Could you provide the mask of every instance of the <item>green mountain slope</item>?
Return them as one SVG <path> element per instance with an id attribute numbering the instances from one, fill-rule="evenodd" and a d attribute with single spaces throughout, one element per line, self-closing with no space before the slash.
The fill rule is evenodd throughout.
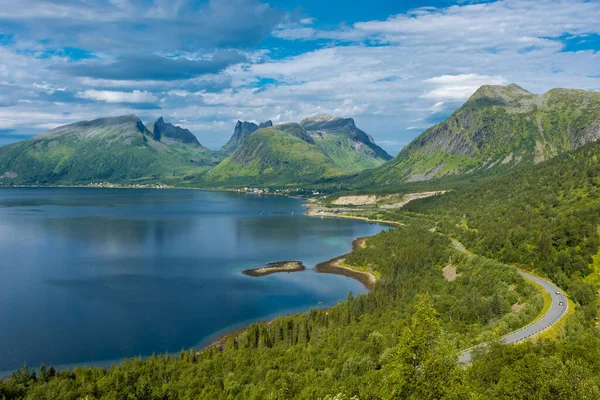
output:
<path id="1" fill-rule="evenodd" d="M 167 179 L 177 181 L 186 175 L 199 173 L 207 169 L 213 153 L 200 146 L 195 147 L 173 138 L 169 138 L 166 143 L 155 139 L 153 135 L 135 115 L 113 117 L 75 123 L 57 128 L 27 140 L 0 148 L 0 185 L 84 184 L 102 181 L 114 183 L 154 182 Z"/>
<path id="2" fill-rule="evenodd" d="M 260 125 L 238 121 L 233 136 L 220 152 L 225 153 L 235 149 L 231 155 L 215 168 L 197 180 L 196 185 L 207 186 L 295 185 L 362 171 L 379 166 L 392 158 L 384 150 L 377 146 L 371 137 L 356 127 L 353 120 L 321 115 L 303 120 L 300 124 L 292 123 L 273 126 L 270 120 Z"/>
<path id="3" fill-rule="evenodd" d="M 302 120 L 300 124 L 309 134 L 314 140 L 317 147 L 331 158 L 337 166 L 345 170 L 351 172 L 358 172 L 367 169 L 376 167 L 381 165 L 392 158 L 383 149 L 376 145 L 372 137 L 356 127 L 354 120 L 351 118 L 342 118 L 325 115 L 320 115 Z"/>
<path id="4" fill-rule="evenodd" d="M 488 171 L 495 168 L 537 163 L 567 151 L 575 149 L 600 137 L 600 93 L 566 89 L 554 89 L 542 95 L 533 94 L 513 84 L 508 86 L 484 86 L 477 90 L 466 103 L 443 122 L 425 131 L 406 147 L 401 152 L 395 159 L 370 174 L 377 183 L 384 184 L 427 180 L 451 174 L 463 174 Z"/>
<path id="5" fill-rule="evenodd" d="M 260 129 L 247 137 L 232 155 L 202 177 L 203 183 L 213 186 L 285 185 L 312 181 L 323 178 L 342 174 L 346 171 L 341 168 L 316 145 L 314 140 L 299 124 L 289 123 Z"/>

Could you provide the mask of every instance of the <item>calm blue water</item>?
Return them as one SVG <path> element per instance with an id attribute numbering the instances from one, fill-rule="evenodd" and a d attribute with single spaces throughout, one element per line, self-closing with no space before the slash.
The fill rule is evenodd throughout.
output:
<path id="1" fill-rule="evenodd" d="M 322 300 L 326 306 L 345 298 L 350 290 L 357 294 L 366 291 L 360 283 L 349 278 L 309 271 L 255 278 L 242 275 L 241 270 L 263 266 L 268 261 L 300 260 L 308 267 L 349 251 L 354 238 L 376 234 L 385 227 L 349 220 L 323 219 L 303 216 L 302 200 L 277 197 L 259 197 L 234 193 L 178 190 L 48 189 L 0 189 L 0 371 L 14 369 L 26 362 L 31 366 L 88 363 L 102 365 L 102 361 L 166 351 L 174 352 L 209 342 L 218 333 L 247 322 L 309 309 Z"/>

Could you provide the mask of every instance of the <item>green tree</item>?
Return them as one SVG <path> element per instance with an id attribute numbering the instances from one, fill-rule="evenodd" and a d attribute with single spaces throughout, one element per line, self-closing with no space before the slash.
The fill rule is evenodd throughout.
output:
<path id="1" fill-rule="evenodd" d="M 387 364 L 389 398 L 394 399 L 438 399 L 444 397 L 449 388 L 458 380 L 459 371 L 456 353 L 450 343 L 444 339 L 440 321 L 429 293 L 420 296 L 416 304 L 410 327 L 405 328 L 393 361 Z"/>

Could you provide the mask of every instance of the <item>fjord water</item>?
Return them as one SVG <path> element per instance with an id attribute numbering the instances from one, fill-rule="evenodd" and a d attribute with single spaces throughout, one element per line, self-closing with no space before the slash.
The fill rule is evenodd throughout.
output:
<path id="1" fill-rule="evenodd" d="M 325 307 L 345 298 L 349 291 L 360 293 L 366 290 L 359 282 L 343 276 L 315 273 L 310 268 L 317 263 L 350 251 L 352 239 L 377 233 L 385 227 L 357 221 L 308 217 L 303 215 L 303 200 L 271 196 L 263 197 L 235 193 L 182 190 L 57 188 L 25 188 L 21 189 L 0 189 L 0 372 L 21 367 L 25 361 L 31 366 L 89 364 L 102 365 L 102 361 L 182 349 L 206 344 L 220 332 L 257 320 L 308 309 L 323 301 Z M 243 275 L 242 270 L 281 260 L 301 260 L 309 269 L 303 272 L 274 274 L 259 279 Z"/>

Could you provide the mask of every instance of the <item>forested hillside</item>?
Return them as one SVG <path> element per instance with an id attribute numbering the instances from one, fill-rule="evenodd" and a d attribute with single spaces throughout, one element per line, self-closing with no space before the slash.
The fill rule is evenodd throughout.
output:
<path id="1" fill-rule="evenodd" d="M 541 295 L 512 269 L 501 264 L 481 257 L 469 258 L 455 251 L 446 237 L 415 226 L 393 230 L 368 239 L 366 248 L 356 249 L 348 258 L 347 263 L 358 265 L 368 264 L 379 272 L 383 278 L 368 295 L 354 296 L 328 310 L 316 310 L 250 326 L 244 334 L 231 336 L 222 351 L 214 346 L 197 354 L 192 350 L 173 356 L 155 356 L 145 361 L 131 360 L 107 370 L 83 368 L 64 373 L 21 371 L 0 385 L 0 396 L 54 399 L 60 393 L 64 398 L 121 398 L 126 397 L 150 399 L 177 398 L 229 398 L 252 399 L 285 398 L 317 399 L 340 394 L 368 399 L 397 397 L 438 398 L 456 393 L 470 393 L 473 389 L 464 382 L 465 374 L 458 366 L 455 356 L 458 350 L 505 333 L 525 324 L 538 314 L 542 306 Z M 452 282 L 445 279 L 441 269 L 450 264 L 456 269 L 458 276 Z M 520 304 L 519 311 L 514 311 L 513 304 Z"/>
<path id="2" fill-rule="evenodd" d="M 595 287 L 582 278 L 592 273 L 592 257 L 598 252 L 599 240 L 597 231 L 600 220 L 600 144 L 594 142 L 572 153 L 568 153 L 532 168 L 523 168 L 510 175 L 495 177 L 462 187 L 445 195 L 416 201 L 408 204 L 405 209 L 409 211 L 426 214 L 439 220 L 438 228 L 457 237 L 476 253 L 508 263 L 520 265 L 548 276 L 560 286 L 568 290 L 575 300 L 587 306 L 588 316 L 595 316 Z"/>

